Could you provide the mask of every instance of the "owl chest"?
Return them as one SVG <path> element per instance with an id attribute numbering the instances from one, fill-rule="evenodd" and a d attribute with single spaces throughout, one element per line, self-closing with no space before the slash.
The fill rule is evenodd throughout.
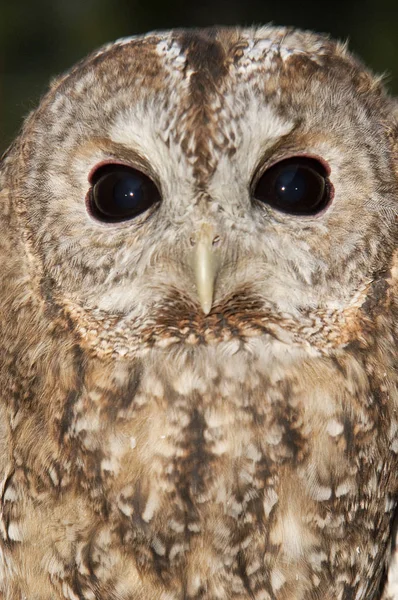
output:
<path id="1" fill-rule="evenodd" d="M 14 541 L 16 549 L 22 540 L 28 550 L 21 554 L 28 588 L 38 583 L 30 579 L 36 573 L 59 591 L 59 597 L 164 600 L 222 600 L 258 598 L 262 600 L 307 599 L 312 598 L 364 600 L 375 597 L 383 571 L 397 491 L 394 416 L 387 402 L 389 394 L 373 389 L 361 364 L 347 356 L 337 369 L 335 361 L 276 355 L 263 350 L 249 353 L 177 355 L 168 362 L 156 354 L 137 365 L 123 362 L 91 370 L 68 412 L 68 424 L 61 451 L 74 468 L 44 477 L 39 463 L 41 493 L 33 499 L 33 487 L 14 475 L 3 509 L 8 521 L 19 524 L 20 538 Z M 49 495 L 41 488 L 48 479 Z M 44 529 L 36 529 L 44 521 L 50 524 Z"/>
<path id="2" fill-rule="evenodd" d="M 375 434 L 380 412 L 375 409 L 367 379 L 359 368 L 355 385 L 338 370 L 326 364 L 322 373 L 311 361 L 286 364 L 254 356 L 233 356 L 220 360 L 177 361 L 175 367 L 156 361 L 142 370 L 131 401 L 118 412 L 117 425 L 101 437 L 101 473 L 110 508 L 107 527 L 110 546 L 120 544 L 130 555 L 133 567 L 139 573 L 151 572 L 160 589 L 173 590 L 176 598 L 250 598 L 256 589 L 264 591 L 262 598 L 307 598 L 310 590 L 329 598 L 344 597 L 345 589 L 361 600 L 380 579 L 395 501 L 396 483 L 389 476 L 396 462 L 389 438 Z M 367 573 L 368 584 L 364 587 L 362 573 Z M 179 596 L 183 580 L 186 596 Z"/>

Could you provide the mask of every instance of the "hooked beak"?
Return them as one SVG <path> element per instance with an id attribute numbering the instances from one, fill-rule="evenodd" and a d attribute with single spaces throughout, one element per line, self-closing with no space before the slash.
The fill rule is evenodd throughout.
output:
<path id="1" fill-rule="evenodd" d="M 205 315 L 209 314 L 213 303 L 214 287 L 217 274 L 220 262 L 217 250 L 217 244 L 219 240 L 219 236 L 215 233 L 214 227 L 208 223 L 203 223 L 193 240 L 194 245 L 193 252 L 193 268 L 198 296 L 201 307 Z"/>

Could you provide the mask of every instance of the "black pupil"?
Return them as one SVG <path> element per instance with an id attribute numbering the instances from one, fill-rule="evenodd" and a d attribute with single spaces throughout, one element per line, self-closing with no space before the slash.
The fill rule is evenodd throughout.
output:
<path id="1" fill-rule="evenodd" d="M 294 204 L 301 201 L 308 193 L 308 177 L 306 177 L 307 173 L 302 169 L 296 166 L 286 167 L 277 178 L 275 186 L 277 194 L 282 201 L 292 203 Z"/>
<path id="2" fill-rule="evenodd" d="M 115 222 L 131 219 L 145 211 L 160 199 L 158 190 L 153 182 L 144 174 L 137 170 L 127 167 L 116 165 L 107 165 L 94 174 L 91 198 L 91 211 L 100 221 Z"/>
<path id="3" fill-rule="evenodd" d="M 303 157 L 282 161 L 267 170 L 260 179 L 255 190 L 255 197 L 279 210 L 292 214 L 301 214 L 308 215 L 315 214 L 325 207 L 329 199 L 327 174 L 323 165 L 316 160 Z"/>

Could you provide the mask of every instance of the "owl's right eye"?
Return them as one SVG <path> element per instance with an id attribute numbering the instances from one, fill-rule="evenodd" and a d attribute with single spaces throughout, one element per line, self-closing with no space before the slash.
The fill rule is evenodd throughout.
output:
<path id="1" fill-rule="evenodd" d="M 102 222 L 114 223 L 121 222 L 135 218 L 147 210 L 161 199 L 158 189 L 153 181 L 143 173 L 135 169 L 120 164 L 107 164 L 97 169 L 91 177 L 92 186 L 88 197 L 89 210 L 93 217 Z"/>

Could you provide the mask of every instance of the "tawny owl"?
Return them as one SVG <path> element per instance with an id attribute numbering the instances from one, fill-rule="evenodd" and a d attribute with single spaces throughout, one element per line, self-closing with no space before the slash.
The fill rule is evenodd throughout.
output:
<path id="1" fill-rule="evenodd" d="M 380 82 L 339 44 L 312 33 L 268 27 L 164 32 L 119 41 L 98 51 L 54 82 L 1 163 L 0 379 L 0 596 L 5 600 L 375 600 L 395 594 L 393 577 L 388 578 L 398 486 L 397 253 L 398 178 L 398 110 Z"/>

